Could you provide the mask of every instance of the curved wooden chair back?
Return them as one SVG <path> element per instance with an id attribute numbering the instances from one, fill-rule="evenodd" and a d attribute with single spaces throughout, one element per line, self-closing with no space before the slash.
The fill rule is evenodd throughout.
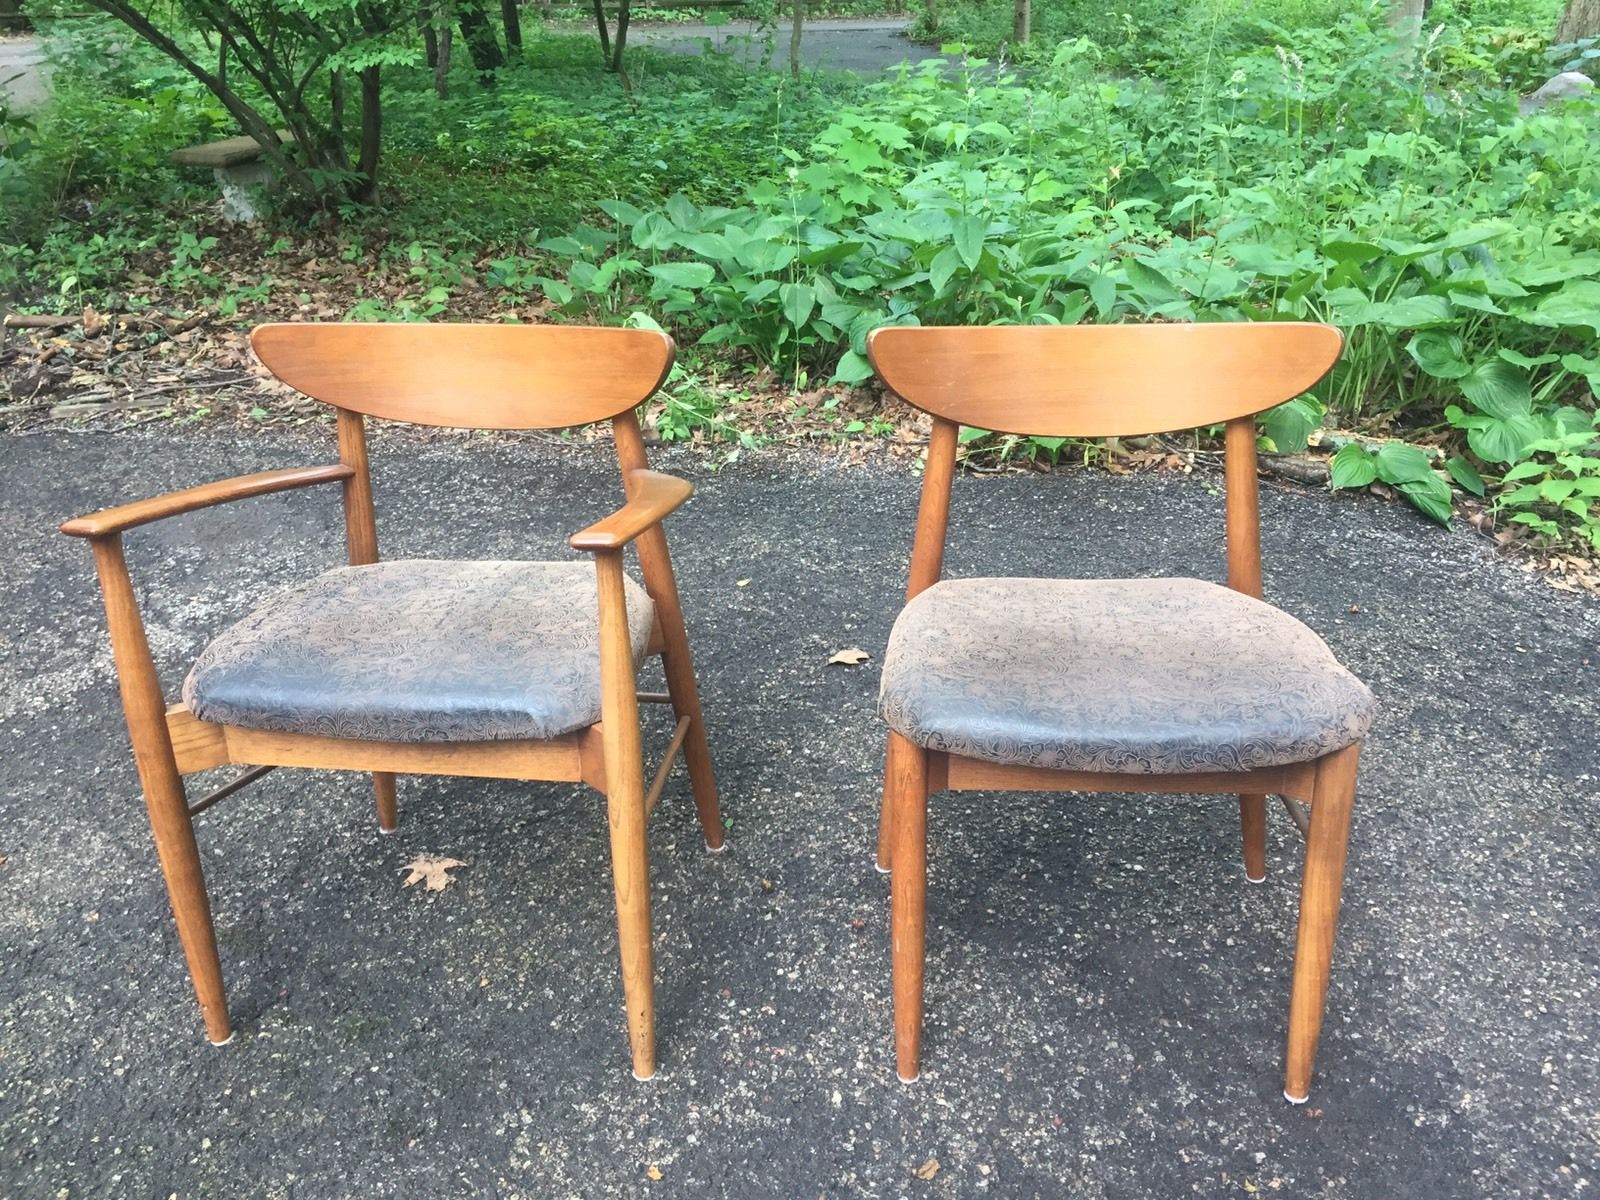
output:
<path id="1" fill-rule="evenodd" d="M 1010 434 L 1075 437 L 1127 436 L 1192 428 L 1254 415 L 1305 392 L 1329 370 L 1341 352 L 1342 334 L 1333 327 L 1308 322 L 1084 326 L 888 327 L 875 330 L 868 338 L 868 355 L 886 385 L 909 403 L 947 421 Z"/>
<path id="2" fill-rule="evenodd" d="M 261 325 L 250 337 L 256 354 L 279 379 L 312 398 L 351 412 L 418 424 L 493 429 L 547 429 L 583 425 L 615 417 L 649 398 L 665 379 L 675 356 L 672 339 L 662 332 L 639 329 L 556 326 L 366 323 Z"/>
<path id="3" fill-rule="evenodd" d="M 880 378 L 897 396 L 934 417 L 907 592 L 908 600 L 940 579 L 960 425 L 1013 434 L 1064 437 L 1133 436 L 1225 422 L 1228 581 L 1231 588 L 1261 596 L 1255 414 L 1301 394 L 1325 375 L 1338 358 L 1344 338 L 1336 328 L 1312 323 L 1221 323 L 1093 326 L 883 327 L 868 335 L 867 352 Z"/>

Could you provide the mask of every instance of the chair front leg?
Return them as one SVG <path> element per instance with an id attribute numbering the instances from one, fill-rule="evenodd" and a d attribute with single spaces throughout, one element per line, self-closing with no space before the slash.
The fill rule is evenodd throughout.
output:
<path id="1" fill-rule="evenodd" d="M 1359 743 L 1320 759 L 1317 763 L 1302 882 L 1300 911 L 1289 1020 L 1284 1098 L 1297 1105 L 1309 1099 L 1309 1087 L 1323 1017 L 1341 895 L 1360 750 Z"/>
<path id="2" fill-rule="evenodd" d="M 124 713 L 158 854 L 180 938 L 209 1040 L 218 1046 L 231 1040 L 232 1034 L 207 892 L 182 778 L 178 770 L 165 718 L 165 706 L 118 536 L 95 539 L 92 544 L 102 589 Z"/>
<path id="3" fill-rule="evenodd" d="M 920 1074 L 920 1041 L 922 1032 L 925 949 L 926 874 L 927 752 L 898 734 L 890 732 L 886 778 L 886 799 L 894 832 L 892 838 L 891 923 L 895 1035 L 897 1073 L 902 1082 L 914 1082 Z"/>
<path id="4" fill-rule="evenodd" d="M 626 612 L 622 556 L 620 550 L 596 554 L 599 599 L 603 753 L 605 762 L 612 870 L 617 913 L 620 961 L 634 1077 L 649 1080 L 656 1071 L 651 924 L 651 905 L 644 775 L 635 672 Z"/>

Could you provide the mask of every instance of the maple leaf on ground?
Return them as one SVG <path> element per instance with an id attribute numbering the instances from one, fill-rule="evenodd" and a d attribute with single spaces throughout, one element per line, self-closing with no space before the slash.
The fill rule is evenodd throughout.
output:
<path id="1" fill-rule="evenodd" d="M 835 652 L 827 661 L 827 665 L 839 664 L 844 665 L 859 665 L 869 659 L 870 655 L 865 651 L 856 647 L 849 647 Z"/>
<path id="2" fill-rule="evenodd" d="M 451 858 L 424 854 L 417 856 L 400 870 L 410 872 L 402 885 L 408 888 L 421 881 L 427 891 L 443 891 L 454 879 L 447 873 L 452 869 L 467 866 L 464 862 Z"/>

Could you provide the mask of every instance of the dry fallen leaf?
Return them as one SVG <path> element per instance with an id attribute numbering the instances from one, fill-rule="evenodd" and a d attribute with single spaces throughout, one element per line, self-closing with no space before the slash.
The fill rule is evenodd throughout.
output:
<path id="1" fill-rule="evenodd" d="M 747 586 L 753 581 L 749 578 L 736 580 L 736 586 L 742 588 Z"/>
<path id="2" fill-rule="evenodd" d="M 940 1170 L 940 1162 L 935 1158 L 930 1158 L 914 1170 L 914 1175 L 918 1178 L 924 1180 L 932 1180 Z"/>
<path id="3" fill-rule="evenodd" d="M 864 650 L 854 647 L 848 647 L 835 652 L 827 661 L 828 665 L 838 664 L 845 665 L 859 665 L 869 659 L 870 655 Z"/>
<path id="4" fill-rule="evenodd" d="M 467 866 L 464 862 L 451 858 L 428 855 L 419 855 L 400 870 L 410 872 L 402 885 L 408 888 L 419 882 L 423 882 L 426 891 L 442 891 L 454 880 L 447 872 L 452 869 Z"/>
<path id="5" fill-rule="evenodd" d="M 653 1181 L 660 1181 L 663 1177 L 663 1173 L 659 1167 L 655 1165 L 650 1165 L 645 1173 L 649 1179 Z"/>

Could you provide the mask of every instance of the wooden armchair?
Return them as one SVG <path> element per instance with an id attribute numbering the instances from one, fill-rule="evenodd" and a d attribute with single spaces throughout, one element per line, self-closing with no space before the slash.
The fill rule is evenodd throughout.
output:
<path id="1" fill-rule="evenodd" d="M 1266 795 L 1280 794 L 1307 840 L 1290 1012 L 1285 1097 L 1305 1102 L 1323 1013 L 1360 747 L 1372 719 L 1374 700 L 1310 629 L 1261 600 L 1254 414 L 1301 393 L 1326 373 L 1341 352 L 1341 334 L 1327 326 L 1283 323 L 1077 327 L 881 328 L 869 336 L 869 356 L 887 387 L 934 418 L 907 592 L 885 656 L 880 707 L 890 729 L 878 854 L 879 869 L 892 871 L 892 928 L 897 1070 L 903 1081 L 917 1078 L 923 1007 L 927 798 L 944 790 L 1194 792 L 1239 794 L 1246 874 L 1253 883 L 1265 881 Z M 1014 434 L 1061 436 L 1135 435 L 1226 422 L 1227 588 L 1194 580 L 940 579 L 959 426 L 965 424 Z"/>
<path id="2" fill-rule="evenodd" d="M 192 817 L 276 765 L 371 771 L 381 830 L 395 830 L 397 772 L 584 782 L 607 796 L 622 972 L 634 1074 L 643 1080 L 655 1072 L 652 945 L 646 823 L 681 748 L 708 848 L 722 849 L 723 830 L 692 663 L 662 521 L 691 495 L 690 483 L 650 471 L 634 411 L 665 379 L 675 352 L 668 336 L 640 330 L 529 326 L 307 324 L 260 326 L 251 338 L 258 356 L 281 380 L 337 409 L 338 464 L 252 474 L 118 507 L 66 522 L 63 533 L 89 539 L 100 578 L 128 728 L 174 913 L 210 1041 L 230 1041 L 231 1028 Z M 622 508 L 568 540 L 594 558 L 592 573 L 582 562 L 379 562 L 365 439 L 366 415 L 420 424 L 506 429 L 561 428 L 610 420 L 626 495 Z M 122 532 L 158 519 L 248 497 L 336 481 L 343 491 L 349 563 L 291 589 L 226 631 L 207 647 L 184 683 L 182 704 L 164 702 L 123 556 Z M 677 720 L 665 759 L 646 788 L 638 704 L 669 702 Z M 232 762 L 253 769 L 194 804 L 185 797 L 184 776 Z M 667 694 L 638 695 L 635 669 L 653 654 L 662 656 Z M 624 572 L 624 549 L 636 546 L 644 588 Z"/>

